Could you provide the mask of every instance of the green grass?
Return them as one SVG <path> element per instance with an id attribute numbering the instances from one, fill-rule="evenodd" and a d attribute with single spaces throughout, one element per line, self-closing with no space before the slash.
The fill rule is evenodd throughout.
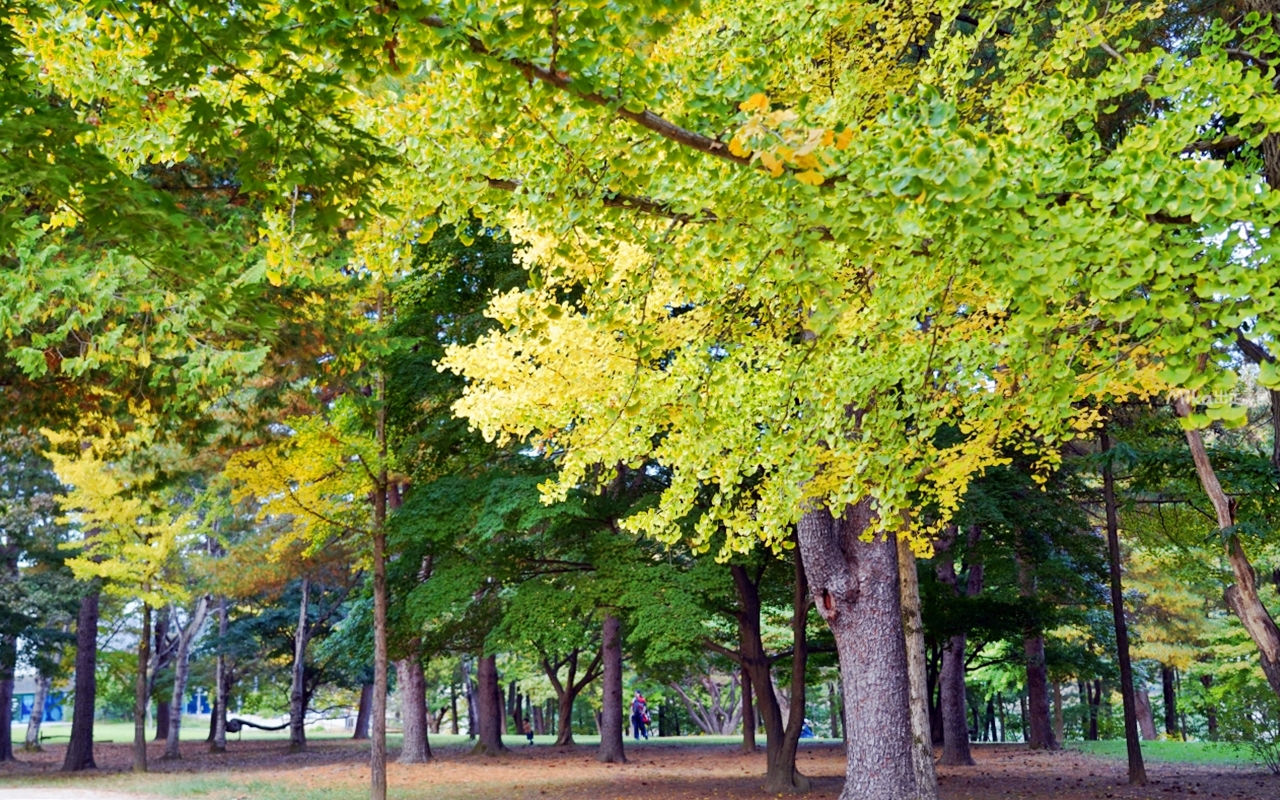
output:
<path id="1" fill-rule="evenodd" d="M 1194 741 L 1146 741 L 1141 744 L 1144 760 L 1148 762 L 1230 766 L 1251 766 L 1257 763 L 1246 747 L 1214 742 Z M 1126 742 L 1122 740 L 1106 740 L 1102 741 L 1076 741 L 1067 743 L 1067 748 L 1102 757 L 1120 759 L 1127 758 Z"/>

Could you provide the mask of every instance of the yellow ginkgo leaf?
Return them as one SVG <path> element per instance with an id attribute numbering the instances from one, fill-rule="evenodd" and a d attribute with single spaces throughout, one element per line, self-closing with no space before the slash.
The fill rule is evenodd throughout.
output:
<path id="1" fill-rule="evenodd" d="M 769 102 L 767 95 L 763 93 L 756 93 L 747 100 L 740 104 L 740 110 L 748 112 L 768 110 Z"/>
<path id="2" fill-rule="evenodd" d="M 795 176 L 798 181 L 804 184 L 812 186 L 820 186 L 824 181 L 824 177 L 820 171 L 816 170 L 809 170 L 795 174 Z"/>

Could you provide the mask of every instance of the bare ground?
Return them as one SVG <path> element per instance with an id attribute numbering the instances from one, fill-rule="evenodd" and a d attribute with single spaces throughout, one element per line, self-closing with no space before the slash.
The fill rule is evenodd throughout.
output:
<path id="1" fill-rule="evenodd" d="M 474 756 L 458 748 L 439 750 L 435 761 L 425 765 L 389 765 L 389 780 L 393 798 L 424 798 L 628 800 L 639 797 L 667 800 L 758 800 L 766 796 L 760 789 L 764 755 L 746 755 L 729 746 L 628 745 L 628 765 L 597 764 L 593 748 L 518 747 L 499 757 Z M 1127 787 L 1124 763 L 1076 753 L 1034 753 L 1016 745 L 975 746 L 976 768 L 939 768 L 943 800 L 1007 800 L 1011 798 L 1044 798 L 1050 800 L 1164 800 L 1189 797 L 1280 800 L 1280 778 L 1253 769 L 1158 763 L 1147 765 L 1152 783 L 1145 787 Z M 288 755 L 278 741 L 230 742 L 230 753 L 214 756 L 198 742 L 184 743 L 185 760 L 161 762 L 162 744 L 153 748 L 153 770 L 169 778 L 205 776 L 219 778 L 222 785 L 252 787 L 248 795 L 233 790 L 226 797 L 253 798 L 275 794 L 269 787 L 313 792 L 358 793 L 367 785 L 367 746 L 334 740 L 313 742 L 305 754 Z M 94 750 L 100 769 L 70 782 L 56 771 L 62 760 L 62 747 L 50 747 L 42 754 L 24 755 L 17 765 L 0 765 L 0 800 L 132 800 L 131 796 L 107 793 L 122 786 L 131 758 L 128 744 L 101 744 Z M 800 770 L 813 779 L 812 800 L 836 799 L 843 785 L 844 757 L 838 745 L 805 745 L 799 756 Z M 34 787 L 7 790 L 4 784 Z"/>

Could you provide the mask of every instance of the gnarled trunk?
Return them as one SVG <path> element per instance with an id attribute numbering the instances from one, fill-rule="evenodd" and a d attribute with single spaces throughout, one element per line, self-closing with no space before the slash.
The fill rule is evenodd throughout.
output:
<path id="1" fill-rule="evenodd" d="M 486 655 L 479 659 L 477 671 L 477 685 L 475 694 L 479 740 L 473 751 L 493 756 L 506 749 L 501 739 L 504 717 L 496 663 L 496 655 Z"/>
<path id="2" fill-rule="evenodd" d="M 602 658 L 603 702 L 601 716 L 601 738 L 596 760 L 606 763 L 626 763 L 623 729 L 623 695 L 620 621 L 613 614 L 606 614 L 603 621 L 602 648 Z"/>
<path id="3" fill-rule="evenodd" d="M 395 662 L 401 700 L 401 710 L 403 729 L 403 745 L 399 759 L 399 763 L 425 763 L 432 758 L 429 744 L 427 710 L 425 700 L 425 678 L 420 658 L 415 648 L 408 657 Z"/>
<path id="4" fill-rule="evenodd" d="M 93 734 L 96 698 L 96 661 L 99 612 L 99 590 L 95 584 L 81 597 L 77 621 L 77 644 L 75 668 L 74 701 L 71 733 L 62 768 L 63 771 L 70 772 L 96 768 L 93 752 Z"/>
<path id="5" fill-rule="evenodd" d="M 847 713 L 846 781 L 841 800 L 936 800 L 937 793 L 919 785 L 915 768 L 905 634 L 902 622 L 897 549 L 893 537 L 879 537 L 869 542 L 861 538 L 874 519 L 869 501 L 845 508 L 837 519 L 824 508 L 807 511 L 798 525 L 799 543 L 815 604 L 834 634 L 839 658 Z"/>

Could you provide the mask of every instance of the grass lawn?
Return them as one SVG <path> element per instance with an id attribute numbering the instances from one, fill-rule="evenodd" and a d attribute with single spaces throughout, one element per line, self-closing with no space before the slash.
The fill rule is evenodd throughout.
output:
<path id="1" fill-rule="evenodd" d="M 1143 741 L 1142 746 L 1144 761 L 1155 763 L 1178 763 L 1227 766 L 1254 766 L 1257 762 L 1247 747 L 1214 742 L 1196 741 Z M 1107 740 L 1103 741 L 1075 741 L 1066 743 L 1068 749 L 1108 758 L 1127 759 L 1126 743 L 1122 740 Z"/>

